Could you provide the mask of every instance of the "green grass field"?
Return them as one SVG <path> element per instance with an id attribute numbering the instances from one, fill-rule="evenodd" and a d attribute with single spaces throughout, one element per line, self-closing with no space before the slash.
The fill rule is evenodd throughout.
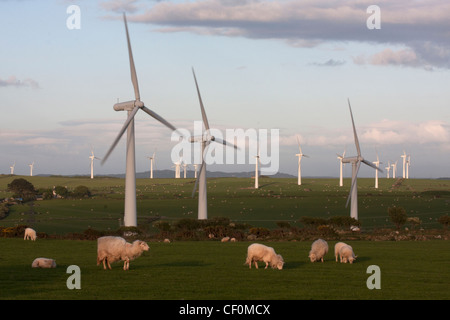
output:
<path id="1" fill-rule="evenodd" d="M 359 258 L 353 265 L 335 263 L 333 252 L 334 242 L 329 242 L 330 250 L 324 263 L 310 263 L 308 257 L 311 242 L 266 242 L 285 258 L 285 266 L 283 270 L 264 269 L 262 263 L 259 269 L 250 269 L 244 264 L 248 242 L 224 243 L 216 241 L 181 242 L 168 243 L 150 242 L 150 250 L 131 263 L 129 271 L 122 271 L 122 263 L 115 263 L 110 271 L 96 265 L 96 241 L 52 240 L 25 241 L 18 239 L 0 239 L 1 254 L 0 267 L 1 299 L 95 299 L 220 300 L 351 299 L 429 299 L 448 300 L 450 296 L 450 243 L 446 241 L 400 242 L 384 242 L 358 241 L 350 242 Z M 78 265 L 81 270 L 81 289 L 69 290 L 66 285 L 67 278 L 71 275 L 66 272 L 68 265 Z M 372 264 L 380 267 L 381 289 L 368 290 L 366 283 L 369 275 L 366 268 Z M 32 269 L 31 262 L 39 256 L 55 258 L 58 265 L 56 269 Z"/>
<path id="2" fill-rule="evenodd" d="M 349 208 L 345 207 L 351 179 L 345 179 L 343 188 L 338 186 L 338 179 L 303 179 L 303 184 L 298 186 L 295 179 L 275 179 L 262 177 L 260 181 L 261 189 L 254 190 L 251 179 L 241 178 L 208 178 L 208 217 L 227 217 L 234 221 L 245 222 L 253 226 L 260 227 L 275 228 L 277 221 L 287 221 L 295 225 L 300 217 L 307 216 L 327 218 L 333 216 L 349 216 Z M 73 189 L 79 185 L 87 186 L 93 194 L 92 198 L 82 200 L 56 199 L 34 202 L 34 207 L 28 204 L 12 206 L 8 217 L 0 221 L 1 226 L 13 226 L 19 224 L 33 225 L 39 231 L 54 234 L 70 232 L 81 232 L 89 227 L 102 230 L 119 228 L 119 219 L 123 218 L 124 179 L 112 178 L 44 177 L 24 177 L 37 188 L 49 188 L 60 185 Z M 446 180 L 414 179 L 405 180 L 379 179 L 379 189 L 373 188 L 373 179 L 361 178 L 358 182 L 359 217 L 363 230 L 393 226 L 388 217 L 387 210 L 389 206 L 400 206 L 405 208 L 409 217 L 418 217 L 422 220 L 421 228 L 443 228 L 436 219 L 450 212 L 450 182 Z M 197 217 L 197 197 L 191 198 L 194 179 L 137 179 L 137 198 L 138 224 L 147 224 L 148 218 L 157 216 L 168 220 Z M 11 195 L 6 191 L 7 185 L 16 177 L 0 176 L 0 199 Z"/>
<path id="3" fill-rule="evenodd" d="M 42 239 L 32 242 L 17 238 L 0 238 L 0 299 L 99 299 L 224 300 L 371 299 L 450 299 L 450 244 L 449 240 L 413 241 L 346 241 L 353 246 L 358 259 L 354 265 L 335 263 L 333 253 L 334 241 L 329 241 L 330 250 L 324 263 L 310 263 L 308 257 L 311 241 L 275 241 L 267 243 L 283 256 L 286 263 L 283 270 L 250 269 L 244 265 L 247 247 L 251 242 L 222 243 L 218 241 L 177 241 L 170 243 L 150 242 L 150 251 L 131 263 L 129 271 L 123 271 L 120 263 L 113 264 L 113 270 L 105 271 L 96 264 L 96 241 Z M 321 217 L 349 215 L 349 209 L 345 208 L 350 182 L 348 178 L 340 189 L 337 179 L 303 179 L 303 186 L 298 186 L 295 179 L 274 179 L 261 177 L 261 189 L 254 190 L 251 179 L 235 178 L 208 179 L 208 217 L 227 217 L 236 222 L 246 222 L 253 226 L 276 228 L 276 221 L 286 221 L 295 227 L 302 216 Z M 72 189 L 80 185 L 88 186 L 93 196 L 88 199 L 53 199 L 11 206 L 9 215 L 0 221 L 0 225 L 5 227 L 25 224 L 34 227 L 37 231 L 56 235 L 84 231 L 90 227 L 99 230 L 117 230 L 123 214 L 124 179 L 106 178 L 46 177 L 24 177 L 37 188 L 49 188 L 60 185 Z M 379 228 L 394 228 L 387 215 L 387 208 L 394 205 L 404 207 L 409 217 L 419 217 L 422 221 L 421 228 L 443 230 L 436 218 L 449 213 L 450 189 L 447 180 L 394 180 L 380 179 L 380 189 L 373 189 L 373 179 L 358 179 L 359 214 L 363 232 Z M 194 179 L 137 179 L 138 225 L 152 224 L 149 219 L 156 216 L 168 221 L 197 216 L 197 198 L 191 198 Z M 81 268 L 81 290 L 68 290 L 66 268 L 75 264 Z M 381 290 L 369 290 L 366 285 L 369 265 L 378 265 L 381 271 Z M 31 264 L 35 257 L 48 257 L 56 259 L 58 267 L 54 269 L 32 269 Z M 9 197 L 6 187 L 16 177 L 0 176 L 0 198 Z"/>

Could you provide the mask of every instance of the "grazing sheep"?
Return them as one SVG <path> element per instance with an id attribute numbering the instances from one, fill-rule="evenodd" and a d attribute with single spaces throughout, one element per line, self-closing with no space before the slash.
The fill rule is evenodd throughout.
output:
<path id="1" fill-rule="evenodd" d="M 339 250 L 340 252 L 341 247 L 348 245 L 347 244 L 343 242 L 340 242 L 336 243 L 334 248 L 335 250 L 334 249 L 335 254 L 336 262 L 338 262 Z M 339 261 L 342 262 L 342 259 Z"/>
<path id="2" fill-rule="evenodd" d="M 221 240 L 221 242 L 228 242 L 230 239 L 230 237 L 223 237 Z"/>
<path id="3" fill-rule="evenodd" d="M 24 240 L 31 239 L 29 240 L 35 241 L 37 237 L 36 232 L 36 231 L 31 228 L 26 228 L 25 231 L 24 236 Z"/>
<path id="4" fill-rule="evenodd" d="M 248 264 L 250 269 L 253 262 L 257 270 L 258 268 L 258 261 L 262 261 L 266 263 L 265 269 L 267 269 L 269 263 L 271 267 L 279 270 L 283 269 L 284 261 L 281 255 L 277 254 L 273 248 L 258 243 L 254 243 L 248 247 L 247 256 L 245 264 Z"/>
<path id="5" fill-rule="evenodd" d="M 124 261 L 124 270 L 129 270 L 129 262 L 140 256 L 144 251 L 148 251 L 149 247 L 146 242 L 139 240 L 134 241 L 132 244 L 127 242 L 121 237 L 108 236 L 98 238 L 97 259 L 97 265 L 100 265 L 100 262 L 103 262 L 103 266 L 106 271 L 105 261 L 107 264 L 109 269 L 111 269 L 110 263 L 121 260 Z"/>
<path id="6" fill-rule="evenodd" d="M 351 264 L 356 260 L 357 256 L 356 257 L 351 246 L 347 245 L 343 246 L 342 246 L 339 251 L 340 257 L 342 263 L 346 263 L 348 262 Z"/>
<path id="7" fill-rule="evenodd" d="M 322 239 L 318 239 L 312 243 L 311 249 L 308 257 L 310 258 L 311 262 L 319 261 L 324 262 L 323 258 L 328 252 L 328 245 L 326 241 Z"/>
<path id="8" fill-rule="evenodd" d="M 42 258 L 36 258 L 32 263 L 32 268 L 56 268 L 56 261 L 53 259 L 48 258 L 44 258 L 40 257 Z"/>

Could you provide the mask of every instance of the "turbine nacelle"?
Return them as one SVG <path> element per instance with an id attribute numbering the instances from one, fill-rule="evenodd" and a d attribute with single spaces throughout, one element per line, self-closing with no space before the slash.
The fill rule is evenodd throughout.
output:
<path id="1" fill-rule="evenodd" d="M 138 100 L 133 100 L 135 101 L 130 101 L 122 102 L 114 104 L 113 108 L 114 108 L 115 111 L 132 111 L 135 107 L 139 107 L 140 108 L 144 107 L 144 103 L 143 102 Z"/>

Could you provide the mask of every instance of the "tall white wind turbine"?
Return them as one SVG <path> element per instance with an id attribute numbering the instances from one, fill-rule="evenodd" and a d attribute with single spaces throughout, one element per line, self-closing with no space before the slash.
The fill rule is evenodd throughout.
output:
<path id="1" fill-rule="evenodd" d="M 302 151 L 298 135 L 297 136 L 297 140 L 299 149 L 299 153 L 295 155 L 298 157 L 298 185 L 301 185 L 301 161 L 302 157 L 310 157 L 302 153 Z"/>
<path id="2" fill-rule="evenodd" d="M 342 187 L 343 185 L 343 165 L 344 165 L 342 161 L 342 160 L 345 156 L 346 151 L 345 149 L 342 155 L 337 154 L 337 159 L 339 159 L 340 165 L 340 175 L 339 186 Z"/>
<path id="3" fill-rule="evenodd" d="M 153 168 L 155 160 L 155 157 L 156 149 L 151 157 L 147 157 L 150 161 L 150 179 L 153 179 Z"/>
<path id="4" fill-rule="evenodd" d="M 390 171 L 390 169 L 391 165 L 389 160 L 388 162 L 388 166 L 386 167 L 385 168 L 387 172 L 387 178 L 390 178 L 390 173 L 389 175 Z"/>
<path id="5" fill-rule="evenodd" d="M 223 140 L 219 139 L 215 137 L 210 134 L 210 129 L 208 121 L 202 100 L 194 69 L 192 68 L 193 75 L 194 79 L 199 100 L 200 107 L 204 126 L 205 130 L 200 138 L 191 137 L 190 139 L 191 143 L 198 142 L 201 144 L 201 156 L 202 162 L 200 168 L 200 172 L 196 180 L 192 194 L 193 198 L 197 187 L 197 183 L 199 185 L 198 208 L 198 219 L 203 220 L 207 219 L 207 188 L 206 169 L 206 165 L 204 157 L 205 155 L 205 150 L 211 142 L 215 142 L 231 146 L 237 148 L 234 144 L 231 144 Z"/>
<path id="6" fill-rule="evenodd" d="M 408 158 L 406 164 L 406 179 L 409 179 L 409 175 L 410 159 L 410 155 L 408 155 Z"/>
<path id="7" fill-rule="evenodd" d="M 361 154 L 361 151 L 354 122 L 351 107 L 348 99 L 348 103 L 352 122 L 354 137 L 355 144 L 357 152 L 357 156 L 353 157 L 344 158 L 342 159 L 343 163 L 352 163 L 352 183 L 348 199 L 347 198 L 346 208 L 351 198 L 351 203 L 350 216 L 358 221 L 358 213 L 357 190 L 357 176 L 361 162 L 377 170 L 382 171 L 370 162 L 364 159 Z"/>
<path id="8" fill-rule="evenodd" d="M 375 188 L 378 188 L 378 170 L 375 170 Z M 382 162 L 379 161 L 379 158 L 377 154 L 377 161 L 372 162 L 378 169 L 379 167 L 379 166 Z"/>
<path id="9" fill-rule="evenodd" d="M 259 144 L 257 147 L 257 154 L 258 155 L 254 156 L 255 160 L 255 189 L 258 189 L 259 187 L 259 165 L 260 161 Z"/>
<path id="10" fill-rule="evenodd" d="M 13 175 L 14 174 L 15 162 L 14 163 L 11 167 L 10 165 L 10 174 Z"/>
<path id="11" fill-rule="evenodd" d="M 136 182 L 135 159 L 135 140 L 134 117 L 139 110 L 142 110 L 155 119 L 174 131 L 176 131 L 176 128 L 152 110 L 148 109 L 140 99 L 139 89 L 137 76 L 132 53 L 126 17 L 123 13 L 123 17 L 125 28 L 127 41 L 131 78 L 135 94 L 135 100 L 124 102 L 114 104 L 114 110 L 119 111 L 127 111 L 128 115 L 127 119 L 115 140 L 102 161 L 102 164 L 104 164 L 126 130 L 127 132 L 126 168 L 125 187 L 124 223 L 125 226 L 137 226 L 136 199 Z"/>
<path id="12" fill-rule="evenodd" d="M 30 176 L 33 176 L 34 160 L 30 165 L 29 163 L 30 171 Z"/>
<path id="13" fill-rule="evenodd" d="M 407 156 L 404 150 L 404 153 L 401 155 L 403 167 L 403 174 L 402 176 L 404 180 L 406 177 L 406 160 Z"/>
<path id="14" fill-rule="evenodd" d="M 91 161 L 90 160 L 90 165 L 91 179 L 93 179 L 94 175 L 93 171 L 94 165 L 94 159 L 100 160 L 100 158 L 96 157 L 95 157 L 93 149 L 91 147 L 91 156 L 89 156 L 89 157 Z"/>
<path id="15" fill-rule="evenodd" d="M 396 176 L 396 171 L 397 163 L 398 161 L 395 162 L 395 163 L 391 165 L 393 170 L 393 177 L 395 180 Z"/>

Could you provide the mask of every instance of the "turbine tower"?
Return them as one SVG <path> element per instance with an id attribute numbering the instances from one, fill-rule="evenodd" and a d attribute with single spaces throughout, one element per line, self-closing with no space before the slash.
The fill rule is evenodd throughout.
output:
<path id="1" fill-rule="evenodd" d="M 155 159 L 155 157 L 156 149 L 151 157 L 147 157 L 150 161 L 150 179 L 153 179 L 153 167 Z"/>
<path id="2" fill-rule="evenodd" d="M 34 161 L 30 164 L 29 163 L 30 171 L 30 176 L 33 176 L 33 173 Z"/>
<path id="3" fill-rule="evenodd" d="M 355 144 L 357 152 L 357 156 L 345 158 L 342 159 L 343 163 L 352 163 L 352 183 L 349 195 L 347 201 L 346 208 L 351 198 L 351 203 L 350 216 L 358 221 L 358 213 L 357 190 L 357 176 L 361 162 L 379 171 L 381 171 L 380 169 L 370 162 L 364 159 L 361 154 L 361 151 L 354 122 L 351 108 L 349 99 L 348 103 L 352 122 L 354 137 Z"/>
<path id="4" fill-rule="evenodd" d="M 375 188 L 378 188 L 378 170 L 375 170 Z M 371 162 L 378 168 L 379 166 L 382 162 L 379 161 L 379 158 L 377 154 L 377 161 Z"/>
<path id="5" fill-rule="evenodd" d="M 345 149 L 342 155 L 337 154 L 338 158 L 340 162 L 340 175 L 339 186 L 342 187 L 343 185 L 343 165 L 344 165 L 342 161 L 342 160 L 345 156 L 346 151 Z"/>
<path id="6" fill-rule="evenodd" d="M 139 110 L 142 110 L 155 119 L 174 131 L 177 129 L 160 116 L 153 111 L 144 106 L 144 102 L 140 101 L 140 96 L 136 71 L 134 63 L 130 41 L 125 13 L 124 12 L 123 17 L 125 27 L 127 42 L 131 77 L 135 95 L 135 100 L 118 103 L 114 105 L 114 111 L 127 111 L 128 114 L 127 119 L 115 140 L 102 161 L 103 165 L 113 150 L 116 146 L 125 131 L 127 131 L 126 152 L 126 166 L 125 189 L 124 220 L 124 226 L 137 226 L 136 199 L 136 182 L 135 159 L 135 140 L 134 117 Z"/>
<path id="7" fill-rule="evenodd" d="M 406 160 L 407 154 L 406 156 L 405 150 L 404 152 L 401 156 L 401 157 L 403 161 L 403 174 L 402 176 L 404 180 L 406 177 Z"/>
<path id="8" fill-rule="evenodd" d="M 14 174 L 15 162 L 14 163 L 11 167 L 10 165 L 10 174 L 13 175 Z"/>
<path id="9" fill-rule="evenodd" d="M 388 162 L 388 166 L 386 167 L 385 168 L 387 172 L 387 178 L 390 178 L 390 173 L 389 175 L 390 171 L 390 169 L 391 165 L 389 160 Z"/>
<path id="10" fill-rule="evenodd" d="M 398 161 L 395 162 L 395 163 L 391 165 L 393 169 L 393 177 L 395 180 L 396 176 L 396 171 L 397 163 Z"/>
<path id="11" fill-rule="evenodd" d="M 191 143 L 198 142 L 201 144 L 201 154 L 202 162 L 200 168 L 200 172 L 198 177 L 196 180 L 192 194 L 193 198 L 197 188 L 197 184 L 199 184 L 198 210 L 198 219 L 203 220 L 207 219 L 207 189 L 206 168 L 206 164 L 204 158 L 205 150 L 211 142 L 215 142 L 231 146 L 237 148 L 234 144 L 231 144 L 223 140 L 219 139 L 215 137 L 210 134 L 210 129 L 208 121 L 201 97 L 200 92 L 195 73 L 193 67 L 192 70 L 194 79 L 199 100 L 200 107 L 205 131 L 200 138 L 191 137 L 190 140 Z"/>
<path id="12" fill-rule="evenodd" d="M 408 159 L 406 163 L 406 179 L 409 179 L 409 175 L 410 159 L 410 155 L 408 155 Z"/>
<path id="13" fill-rule="evenodd" d="M 260 160 L 259 147 L 257 147 L 258 151 L 256 156 L 254 156 L 255 160 L 255 189 L 258 189 L 259 187 L 259 164 Z"/>
<path id="14" fill-rule="evenodd" d="M 95 157 L 92 147 L 91 149 L 91 156 L 89 156 L 89 157 L 91 161 L 90 167 L 91 175 L 91 179 L 93 179 L 94 175 L 93 171 L 94 165 L 94 159 L 101 160 L 97 157 Z"/>
<path id="15" fill-rule="evenodd" d="M 295 155 L 298 157 L 298 185 L 301 185 L 301 161 L 302 157 L 310 157 L 306 155 L 302 153 L 302 152 L 298 135 L 297 136 L 297 140 L 299 149 L 299 153 Z"/>

